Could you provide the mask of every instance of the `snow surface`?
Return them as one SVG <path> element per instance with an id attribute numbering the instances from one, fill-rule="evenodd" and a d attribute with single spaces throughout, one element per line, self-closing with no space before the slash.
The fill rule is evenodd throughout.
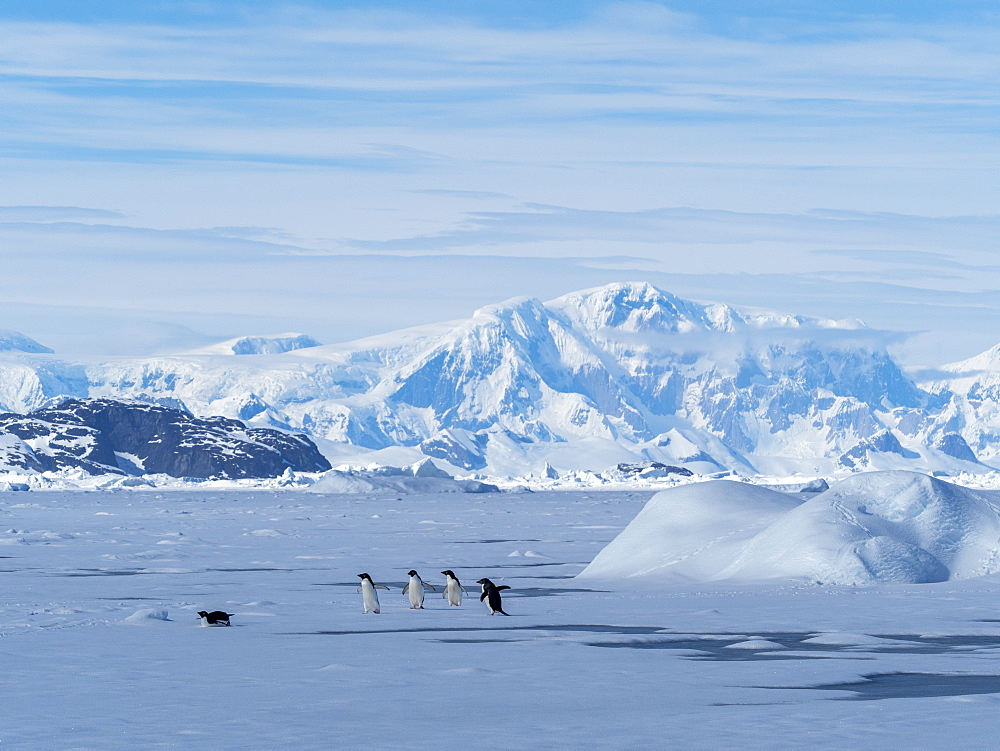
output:
<path id="1" fill-rule="evenodd" d="M 0 493 L 0 532 L 4 595 L 0 602 L 0 641 L 6 686 L 0 745 L 20 749 L 217 748 L 382 749 L 777 748 L 992 748 L 1000 726 L 1000 628 L 997 611 L 1000 576 L 922 585 L 892 584 L 858 587 L 714 583 L 625 589 L 571 578 L 639 512 L 651 493 L 551 492 L 481 496 L 324 496 L 292 490 L 171 491 L 129 489 L 105 492 Z M 490 617 L 473 593 L 456 609 L 431 592 L 422 611 L 413 611 L 401 590 L 412 567 L 434 585 L 449 567 L 468 585 L 483 575 L 513 588 L 503 594 L 508 617 Z M 364 570 L 393 590 L 379 593 L 383 613 L 363 615 L 356 575 Z M 232 629 L 200 629 L 198 609 L 234 612 Z M 891 697 L 860 702 L 862 686 L 881 686 Z M 879 675 L 909 675 L 903 688 L 884 687 Z M 546 557 L 507 557 L 526 548 Z"/>
<path id="2" fill-rule="evenodd" d="M 802 579 L 816 583 L 855 584 L 889 581 L 919 583 L 976 577 L 1000 572 L 1000 492 L 967 489 L 918 473 L 894 471 L 857 474 L 806 500 L 758 486 L 723 480 L 686 486 L 659 492 L 626 529 L 596 557 L 581 575 L 582 579 L 681 578 L 700 582 L 718 580 Z"/>

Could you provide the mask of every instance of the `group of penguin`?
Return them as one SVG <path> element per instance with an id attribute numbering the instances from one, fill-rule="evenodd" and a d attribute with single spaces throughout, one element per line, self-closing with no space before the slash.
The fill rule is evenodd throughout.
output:
<path id="1" fill-rule="evenodd" d="M 500 591 L 512 588 L 505 585 L 497 586 L 486 577 L 476 581 L 482 587 L 480 600 L 487 603 L 491 615 L 499 614 L 510 616 L 503 609 Z M 368 573 L 357 574 L 362 582 L 357 591 L 362 594 L 364 613 L 372 612 L 376 614 L 380 613 L 380 606 L 376 589 L 390 590 L 387 586 L 375 584 Z M 403 587 L 403 593 L 408 595 L 411 609 L 423 609 L 425 587 L 435 591 L 435 587 L 423 581 L 416 570 L 409 570 L 409 582 Z M 453 606 L 460 606 L 463 592 L 468 592 L 451 569 L 440 572 L 447 578 L 442 596 Z M 196 614 L 201 618 L 201 625 L 208 627 L 230 626 L 232 614 L 221 611 L 200 611 Z"/>
<path id="2" fill-rule="evenodd" d="M 386 586 L 374 583 L 368 573 L 357 574 L 361 581 L 358 591 L 362 594 L 364 613 L 381 613 L 376 589 L 390 590 Z M 483 578 L 475 582 L 482 587 L 480 600 L 487 603 L 491 615 L 500 614 L 508 616 L 502 607 L 501 591 L 511 588 L 505 585 L 497 586 L 489 579 Z M 424 593 L 426 587 L 436 592 L 436 587 L 423 581 L 416 570 L 409 570 L 409 580 L 403 589 L 403 594 L 408 594 L 411 609 L 423 609 Z M 447 599 L 451 606 L 461 606 L 462 592 L 467 592 L 451 569 L 440 572 L 447 578 L 442 597 Z"/>

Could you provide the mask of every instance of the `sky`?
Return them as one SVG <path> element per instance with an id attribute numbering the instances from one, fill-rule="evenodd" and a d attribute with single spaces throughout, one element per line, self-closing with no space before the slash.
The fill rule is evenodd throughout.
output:
<path id="1" fill-rule="evenodd" d="M 0 14 L 0 329 L 17 329 L 64 354 L 110 356 L 182 351 L 234 336 L 298 331 L 332 343 L 424 323 L 466 317 L 479 307 L 523 294 L 544 299 L 613 281 L 642 280 L 692 299 L 836 318 L 860 318 L 875 329 L 901 332 L 893 353 L 914 367 L 930 367 L 973 355 L 1000 342 L 1000 281 L 999 14 L 990 2 L 844 2 L 680 0 L 676 2 L 322 2 L 3 0 Z"/>

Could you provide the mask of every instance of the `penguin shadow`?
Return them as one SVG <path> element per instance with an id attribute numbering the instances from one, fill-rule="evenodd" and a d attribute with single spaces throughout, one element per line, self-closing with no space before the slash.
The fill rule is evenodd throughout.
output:
<path id="1" fill-rule="evenodd" d="M 515 563 L 496 564 L 478 567 L 472 566 L 466 568 L 495 569 L 518 568 L 535 568 L 542 567 L 563 566 L 567 565 L 572 566 L 586 566 L 590 563 L 588 562 L 549 561 L 551 562 L 521 563 L 513 564 Z"/>
<path id="2" fill-rule="evenodd" d="M 568 594 L 592 592 L 602 592 L 606 591 L 586 588 L 571 588 L 527 587 L 516 586 L 503 594 L 505 599 L 544 597 L 554 597 Z"/>
<path id="3" fill-rule="evenodd" d="M 532 542 L 541 542 L 541 539 L 484 539 L 480 540 L 456 541 L 450 544 L 482 544 L 505 543 Z"/>
<path id="4" fill-rule="evenodd" d="M 163 598 L 136 596 L 124 596 L 122 597 L 97 597 L 93 599 L 104 601 L 163 601 Z"/>
<path id="5" fill-rule="evenodd" d="M 434 626 L 387 629 L 355 630 L 328 630 L 308 632 L 294 632 L 290 635 L 311 635 L 334 636 L 361 635 L 388 633 L 449 633 L 494 632 L 510 631 L 517 632 L 547 631 L 554 632 L 577 632 L 619 634 L 654 634 L 662 632 L 663 628 L 658 626 L 644 627 L 586 624 L 531 625 L 524 626 L 506 625 L 511 622 L 503 616 L 489 618 L 493 625 L 444 627 Z M 517 613 L 510 617 L 518 617 Z"/>

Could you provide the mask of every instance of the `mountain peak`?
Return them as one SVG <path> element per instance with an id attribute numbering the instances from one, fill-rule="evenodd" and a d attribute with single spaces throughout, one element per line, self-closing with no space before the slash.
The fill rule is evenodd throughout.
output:
<path id="1" fill-rule="evenodd" d="M 11 330 L 0 330 L 0 352 L 20 352 L 34 354 L 50 354 L 55 351 L 45 346 L 17 331 Z"/>
<path id="2" fill-rule="evenodd" d="M 615 329 L 627 332 L 638 332 L 652 330 L 675 332 L 683 332 L 713 326 L 707 315 L 705 306 L 677 297 L 646 282 L 623 282 L 585 290 L 569 294 L 548 303 L 548 307 L 558 310 L 575 322 L 590 330 Z"/>

